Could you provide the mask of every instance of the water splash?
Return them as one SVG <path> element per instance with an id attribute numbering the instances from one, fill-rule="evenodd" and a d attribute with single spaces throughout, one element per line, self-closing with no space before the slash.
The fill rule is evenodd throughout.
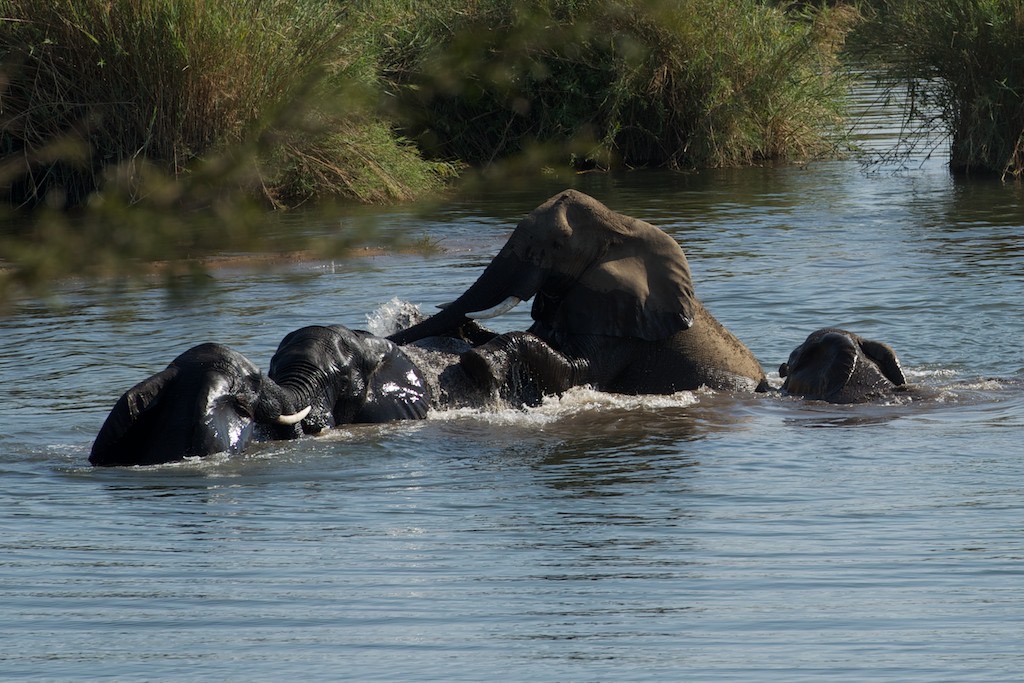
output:
<path id="1" fill-rule="evenodd" d="M 419 306 L 395 297 L 383 304 L 367 315 L 367 330 L 375 335 L 385 337 L 408 327 L 425 318 L 425 316 L 420 310 Z"/>
<path id="2" fill-rule="evenodd" d="M 699 402 L 700 392 L 685 391 L 667 395 L 625 395 L 602 392 L 587 386 L 571 388 L 559 396 L 546 396 L 540 406 L 524 408 L 493 405 L 480 408 L 461 408 L 439 411 L 430 411 L 427 420 L 451 421 L 470 419 L 493 425 L 509 425 L 542 426 L 555 423 L 585 413 L 616 412 L 653 412 L 667 409 L 688 407 Z"/>

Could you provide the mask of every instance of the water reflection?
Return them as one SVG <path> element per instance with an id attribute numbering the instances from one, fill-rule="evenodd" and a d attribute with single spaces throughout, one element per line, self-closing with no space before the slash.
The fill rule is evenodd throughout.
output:
<path id="1" fill-rule="evenodd" d="M 944 371 L 936 377 L 911 379 L 923 392 L 920 396 L 899 399 L 892 402 L 849 405 L 835 405 L 817 401 L 806 401 L 784 397 L 762 405 L 768 411 L 777 415 L 784 424 L 796 427 L 815 428 L 873 427 L 905 420 L 920 423 L 948 424 L 977 422 L 992 425 L 1008 420 L 1015 425 L 1022 423 L 1017 410 L 1024 405 L 1024 379 L 1018 376 L 983 379 L 949 379 Z"/>
<path id="2" fill-rule="evenodd" d="M 896 405 L 836 406 L 823 404 L 809 406 L 803 405 L 795 407 L 792 414 L 784 418 L 784 423 L 789 426 L 807 428 L 832 428 L 869 427 L 887 424 L 910 415 L 918 414 L 918 410 Z"/>
<path id="3" fill-rule="evenodd" d="M 905 227 L 922 241 L 928 252 L 943 262 L 951 264 L 951 270 L 956 270 L 955 264 L 996 271 L 1001 278 L 1020 279 L 1021 270 L 1011 266 L 1024 260 L 1024 191 L 1020 184 L 1003 183 L 990 178 L 965 179 L 959 178 L 951 182 L 950 190 L 918 202 L 914 212 L 919 221 Z"/>

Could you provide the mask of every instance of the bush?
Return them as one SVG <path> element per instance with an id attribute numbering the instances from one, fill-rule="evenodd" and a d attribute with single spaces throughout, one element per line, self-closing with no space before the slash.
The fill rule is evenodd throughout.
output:
<path id="1" fill-rule="evenodd" d="M 1024 4 L 1019 0 L 933 0 L 925 3 L 912 0 L 876 0 L 874 17 L 858 33 L 872 55 L 878 60 L 890 81 L 906 86 L 909 94 L 906 110 L 909 122 L 928 132 L 937 116 L 950 135 L 950 168 L 956 172 L 982 171 L 1020 179 L 1024 174 Z"/>
<path id="2" fill-rule="evenodd" d="M 163 260 L 174 274 L 209 252 L 281 249 L 267 237 L 265 208 L 340 197 L 367 202 L 389 202 L 434 194 L 463 164 L 520 163 L 534 174 L 547 165 L 561 167 L 666 165 L 674 167 L 718 166 L 807 157 L 831 151 L 829 131 L 838 118 L 844 85 L 834 62 L 850 15 L 839 9 L 786 11 L 751 0 L 175 0 L 0 0 L 0 192 L 11 204 L 36 206 L 36 216 L 0 234 L 0 297 L 68 275 L 119 275 Z M 287 250 L 305 246 L 289 235 Z M 342 248 L 355 236 L 338 234 Z"/>
<path id="3" fill-rule="evenodd" d="M 169 277 L 201 270 L 198 259 L 215 252 L 297 251 L 311 246 L 309 239 L 268 229 L 267 203 L 280 206 L 339 197 L 367 202 L 394 202 L 440 189 L 452 166 L 426 160 L 376 115 L 377 69 L 361 26 L 354 23 L 333 4 L 309 0 L 0 0 L 0 192 L 11 204 L 35 207 L 0 233 L 0 304 L 24 289 L 44 289 L 55 279 L 81 274 L 107 276 L 151 272 L 154 261 Z M 367 238 L 346 229 L 315 245 L 320 252 L 343 253 L 355 240 Z"/>
<path id="4" fill-rule="evenodd" d="M 790 14 L 755 0 L 540 0 L 513 3 L 506 0 L 449 0 L 445 2 L 409 1 L 393 12 L 399 17 L 381 37 L 383 67 L 399 98 L 398 117 L 424 149 L 439 158 L 457 158 L 478 166 L 547 144 L 561 160 L 574 160 L 577 165 L 707 167 L 816 156 L 834 150 L 829 135 L 838 120 L 845 85 L 834 63 L 852 12 L 841 8 Z"/>
<path id="5" fill-rule="evenodd" d="M 446 169 L 420 161 L 415 150 L 394 135 L 381 135 L 362 91 L 375 92 L 376 67 L 352 40 L 353 29 L 337 4 L 305 0 L 0 0 L 0 27 L 4 113 L 0 123 L 0 148 L 8 154 L 0 179 L 15 203 L 80 204 L 115 178 L 132 203 L 146 196 L 143 162 L 149 162 L 178 179 L 194 173 L 198 164 L 220 155 L 216 181 L 263 193 L 274 202 L 289 202 L 317 196 L 349 196 L 365 200 L 400 199 L 422 190 L 423 179 Z M 367 191 L 368 179 L 356 180 L 328 152 L 341 150 L 362 160 L 363 174 L 377 174 L 384 190 Z M 317 173 L 299 177 L 294 169 L 317 164 Z M 401 176 L 405 168 L 413 168 L 412 187 L 406 187 Z"/>

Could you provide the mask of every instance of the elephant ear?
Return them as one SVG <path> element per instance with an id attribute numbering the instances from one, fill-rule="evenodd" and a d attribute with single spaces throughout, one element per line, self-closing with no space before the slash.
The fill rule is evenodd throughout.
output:
<path id="1" fill-rule="evenodd" d="M 827 399 L 843 389 L 852 377 L 858 361 L 857 345 L 849 336 L 836 332 L 829 332 L 812 342 L 806 342 L 793 353 L 788 363 L 786 381 L 783 388 L 787 393 L 817 399 Z"/>
<path id="2" fill-rule="evenodd" d="M 398 346 L 386 339 L 359 330 L 354 333 L 360 337 L 366 350 L 366 400 L 354 417 L 355 422 L 375 423 L 396 420 L 423 419 L 427 414 L 431 397 L 427 382 L 419 370 Z"/>
<path id="3" fill-rule="evenodd" d="M 161 398 L 169 386 L 176 378 L 179 371 L 177 367 L 172 366 L 139 383 L 123 394 L 109 414 L 93 443 L 89 459 L 91 465 L 112 466 L 137 463 L 141 452 L 148 448 L 147 439 L 156 420 Z"/>
<path id="4" fill-rule="evenodd" d="M 541 209 L 545 213 L 531 218 L 556 222 L 559 233 L 570 235 L 565 262 L 578 258 L 577 250 L 585 251 L 583 268 L 578 272 L 564 272 L 571 267 L 557 261 L 552 265 L 553 277 L 537 294 L 532 313 L 535 319 L 554 334 L 592 334 L 643 339 L 654 341 L 664 339 L 691 326 L 697 307 L 690 271 L 684 252 L 672 237 L 649 223 L 613 212 L 595 199 L 579 192 L 567 191 Z"/>
<path id="5" fill-rule="evenodd" d="M 882 342 L 860 339 L 859 343 L 864 354 L 876 363 L 884 376 L 895 385 L 901 386 L 906 384 L 906 379 L 899 360 L 891 346 Z"/>

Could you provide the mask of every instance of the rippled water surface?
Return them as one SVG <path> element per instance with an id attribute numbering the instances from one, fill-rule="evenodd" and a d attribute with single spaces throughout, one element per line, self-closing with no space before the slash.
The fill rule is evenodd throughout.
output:
<path id="1" fill-rule="evenodd" d="M 1020 187 L 984 180 L 954 181 L 937 158 L 898 173 L 849 161 L 687 174 L 582 175 L 576 185 L 619 211 L 653 222 L 672 234 L 688 253 L 698 294 L 712 312 L 751 348 L 771 374 L 811 330 L 835 324 L 894 345 L 912 379 L 935 389 L 939 398 L 902 405 L 832 406 L 768 396 L 740 397 L 698 391 L 669 397 L 621 397 L 579 390 L 530 411 L 464 411 L 434 414 L 425 422 L 353 427 L 296 442 L 258 445 L 244 455 L 149 468 L 91 469 L 86 462 L 91 441 L 117 396 L 195 343 L 220 340 L 265 367 L 280 338 L 297 327 L 320 322 L 366 327 L 369 315 L 396 296 L 431 308 L 460 294 L 499 248 L 518 219 L 562 187 L 537 185 L 415 211 L 407 207 L 377 212 L 381 229 L 427 236 L 445 250 L 435 257 L 391 256 L 214 272 L 205 286 L 71 284 L 61 290 L 59 307 L 27 300 L 0 322 L 0 595 L 0 678 L 15 680 L 427 680 L 1018 681 L 1024 668 L 1024 350 L 1024 200 Z M 528 326 L 528 306 L 502 319 L 501 330 Z"/>

